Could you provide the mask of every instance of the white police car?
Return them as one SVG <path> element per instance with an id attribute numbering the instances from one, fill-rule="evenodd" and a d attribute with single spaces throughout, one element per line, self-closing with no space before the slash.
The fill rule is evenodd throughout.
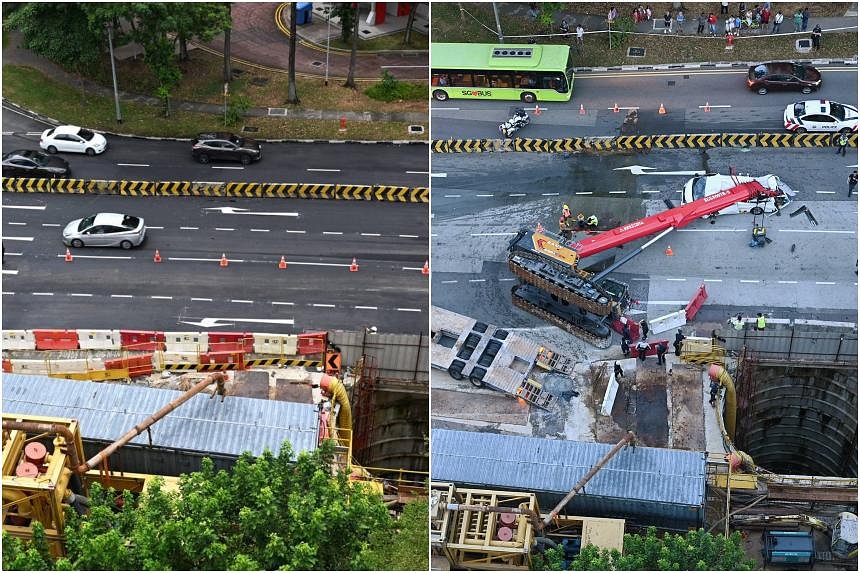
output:
<path id="1" fill-rule="evenodd" d="M 826 100 L 808 100 L 789 104 L 786 108 L 784 114 L 784 125 L 786 129 L 795 133 L 818 132 L 834 132 L 856 133 L 858 129 L 858 111 L 856 107 Z"/>

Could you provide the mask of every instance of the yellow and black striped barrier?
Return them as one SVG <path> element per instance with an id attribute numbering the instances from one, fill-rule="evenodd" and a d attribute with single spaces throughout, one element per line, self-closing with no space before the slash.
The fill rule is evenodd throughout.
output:
<path id="1" fill-rule="evenodd" d="M 680 134 L 569 138 L 551 139 L 519 138 L 504 140 L 496 139 L 436 140 L 430 145 L 434 153 L 466 153 L 500 151 L 531 152 L 551 152 L 555 153 L 581 151 L 591 151 L 602 152 L 628 150 L 673 149 L 700 149 L 718 147 L 767 147 L 800 148 L 830 147 L 835 145 L 838 134 L 748 133 L 725 133 L 721 134 Z M 854 133 L 849 135 L 849 147 L 858 147 L 858 135 Z"/>
<path id="2" fill-rule="evenodd" d="M 247 367 L 276 366 L 292 366 L 313 368 L 320 367 L 323 365 L 322 361 L 316 360 L 294 359 L 272 358 L 267 358 L 263 359 L 252 359 L 244 361 Z"/>
<path id="3" fill-rule="evenodd" d="M 112 194 L 125 196 L 226 197 L 256 198 L 260 197 L 277 198 L 363 200 L 408 203 L 429 203 L 429 191 L 427 187 L 414 187 L 383 185 L 363 185 L 243 182 L 213 183 L 182 181 L 156 182 L 148 181 L 60 179 L 9 178 L 3 177 L 2 182 L 2 191 L 25 193 L 63 193 Z"/>
<path id="4" fill-rule="evenodd" d="M 202 372 L 231 370 L 256 367 L 271 366 L 289 366 L 315 368 L 322 366 L 322 361 L 316 360 L 273 358 L 266 358 L 264 359 L 252 359 L 244 361 L 244 363 L 219 363 L 203 364 L 188 362 L 164 364 L 162 370 L 169 371 L 197 371 Z"/>

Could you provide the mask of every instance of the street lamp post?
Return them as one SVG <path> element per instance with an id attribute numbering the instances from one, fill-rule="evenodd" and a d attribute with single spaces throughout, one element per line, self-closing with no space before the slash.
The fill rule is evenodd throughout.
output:
<path id="1" fill-rule="evenodd" d="M 330 2 L 325 10 L 327 21 L 327 31 L 326 54 L 326 63 L 325 78 L 324 85 L 327 86 L 329 85 L 329 60 L 330 46 L 331 24 L 331 4 Z"/>
<path id="2" fill-rule="evenodd" d="M 110 57 L 112 73 L 114 95 L 115 101 L 115 110 L 117 123 L 122 124 L 123 120 L 118 93 L 117 80 L 113 49 L 112 36 L 113 24 L 109 21 L 107 24 Z"/>
<path id="3" fill-rule="evenodd" d="M 492 5 L 495 17 L 497 32 L 499 43 L 504 43 L 504 37 L 502 33 L 497 7 L 495 2 L 493 2 Z"/>

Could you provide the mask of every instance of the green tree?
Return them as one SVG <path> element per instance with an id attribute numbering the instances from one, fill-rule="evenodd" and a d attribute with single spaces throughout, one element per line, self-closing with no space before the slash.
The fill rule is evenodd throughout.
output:
<path id="1" fill-rule="evenodd" d="M 339 18 L 341 29 L 341 40 L 345 43 L 349 40 L 353 30 L 355 21 L 357 17 L 357 11 L 353 8 L 351 3 L 336 3 L 332 8 L 331 13 L 331 17 L 335 17 Z"/>
<path id="2" fill-rule="evenodd" d="M 296 77 L 296 63 L 297 33 L 296 29 L 297 23 L 297 2 L 290 3 L 290 31 L 288 73 L 288 90 L 287 103 L 296 105 L 300 103 L 297 92 Z"/>
<path id="3" fill-rule="evenodd" d="M 635 30 L 635 24 L 630 16 L 620 16 L 613 21 L 609 38 L 610 42 L 610 50 L 624 45 L 630 33 Z"/>
<path id="4" fill-rule="evenodd" d="M 53 570 L 53 565 L 43 525 L 38 522 L 33 522 L 33 540 L 26 541 L 13 537 L 4 531 L 2 535 L 2 564 L 4 570 Z"/>
<path id="5" fill-rule="evenodd" d="M 348 73 L 344 86 L 349 88 L 356 89 L 355 74 L 357 55 L 357 50 L 359 30 L 359 24 L 360 24 L 358 3 L 356 3 L 354 10 L 353 30 L 352 31 L 350 58 Z"/>
<path id="6" fill-rule="evenodd" d="M 427 550 L 427 542 L 429 534 L 429 505 L 427 499 L 411 502 L 406 505 L 400 519 L 389 528 L 377 530 L 371 536 L 369 541 L 371 550 L 367 560 L 367 567 L 372 570 L 425 570 L 429 569 Z"/>
<path id="7" fill-rule="evenodd" d="M 563 5 L 562 3 L 548 2 L 544 2 L 538 5 L 541 7 L 538 15 L 538 21 L 545 26 L 551 31 L 555 18 L 556 13 L 562 9 Z"/>

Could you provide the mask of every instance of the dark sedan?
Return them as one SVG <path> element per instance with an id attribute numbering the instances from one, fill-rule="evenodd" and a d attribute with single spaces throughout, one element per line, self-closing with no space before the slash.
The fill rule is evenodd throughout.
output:
<path id="1" fill-rule="evenodd" d="M 4 154 L 2 160 L 2 176 L 9 177 L 50 178 L 69 177 L 71 173 L 68 162 L 63 158 L 46 154 L 36 150 L 16 150 Z"/>
<path id="2" fill-rule="evenodd" d="M 822 81 L 820 72 L 811 65 L 798 64 L 791 62 L 771 62 L 749 67 L 747 84 L 750 89 L 762 95 L 772 91 L 799 91 L 804 94 L 808 94 L 815 90 L 820 89 Z"/>
<path id="3" fill-rule="evenodd" d="M 225 160 L 232 161 L 240 161 L 244 166 L 260 159 L 262 153 L 260 143 L 253 139 L 241 137 L 231 133 L 223 132 L 201 133 L 195 138 L 192 150 L 192 157 L 199 162 L 205 164 L 211 161 Z"/>

